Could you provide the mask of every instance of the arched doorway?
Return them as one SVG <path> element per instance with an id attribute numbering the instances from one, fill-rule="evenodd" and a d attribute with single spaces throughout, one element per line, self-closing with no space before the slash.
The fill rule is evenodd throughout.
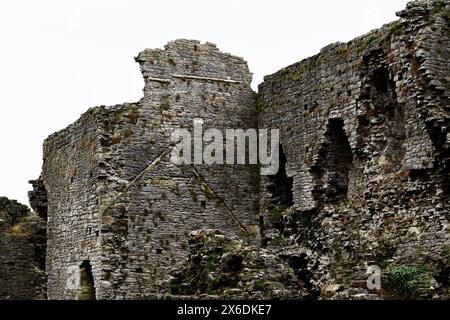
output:
<path id="1" fill-rule="evenodd" d="M 280 145 L 279 150 L 279 169 L 276 175 L 268 176 L 269 180 L 269 184 L 268 189 L 271 195 L 271 205 L 276 208 L 280 208 L 285 209 L 293 205 L 293 178 L 287 176 L 286 168 L 287 162 L 287 158 L 282 145 Z"/>
<path id="2" fill-rule="evenodd" d="M 320 203 L 337 203 L 347 199 L 347 195 L 349 183 L 349 175 L 353 162 L 353 157 L 351 148 L 346 134 L 344 128 L 344 124 L 342 119 L 330 119 L 327 125 L 327 129 L 325 133 L 324 141 L 320 148 L 317 161 L 310 171 L 313 178 L 314 185 L 313 194 L 315 199 Z"/>
<path id="3" fill-rule="evenodd" d="M 80 266 L 80 290 L 77 296 L 77 300 L 95 300 L 95 289 L 94 280 L 92 272 L 92 268 L 89 260 L 85 260 Z"/>
<path id="4" fill-rule="evenodd" d="M 268 180 L 268 184 L 267 188 L 270 195 L 270 201 L 269 210 L 270 208 L 269 220 L 272 226 L 281 230 L 283 227 L 283 212 L 294 204 L 293 193 L 293 177 L 288 177 L 286 169 L 287 163 L 287 158 L 285 153 L 281 144 L 280 143 L 279 152 L 279 170 L 275 175 L 267 176 Z"/>

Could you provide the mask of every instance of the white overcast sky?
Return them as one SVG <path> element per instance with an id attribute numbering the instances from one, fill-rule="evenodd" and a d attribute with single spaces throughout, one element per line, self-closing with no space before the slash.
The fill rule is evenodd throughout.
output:
<path id="1" fill-rule="evenodd" d="M 90 107 L 137 101 L 142 95 L 143 81 L 138 67 L 133 58 L 145 48 L 160 48 L 168 41 L 180 38 L 196 39 L 216 43 L 221 50 L 243 57 L 247 60 L 254 75 L 253 85 L 255 89 L 264 76 L 316 53 L 324 46 L 337 41 L 346 41 L 396 19 L 395 12 L 404 8 L 408 0 L 315 0 L 311 1 L 265 0 L 161 0 L 157 1 L 69 0 L 0 1 L 0 194 L 27 204 L 28 180 L 39 177 L 42 161 L 42 142 L 48 135 L 69 125 Z"/>

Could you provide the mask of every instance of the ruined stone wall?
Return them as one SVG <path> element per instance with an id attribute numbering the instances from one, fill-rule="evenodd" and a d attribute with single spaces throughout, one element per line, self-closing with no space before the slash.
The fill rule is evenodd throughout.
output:
<path id="1" fill-rule="evenodd" d="M 0 255 L 1 259 L 0 268 L 0 300 L 7 299 L 44 299 L 46 296 L 45 257 L 45 244 L 46 240 L 45 231 L 45 222 L 37 216 L 31 213 L 27 207 L 16 202 L 0 196 Z"/>
<path id="2" fill-rule="evenodd" d="M 279 297 L 288 295 L 298 286 L 300 296 L 317 297 L 326 285 L 365 286 L 367 264 L 375 264 L 386 270 L 395 265 L 423 265 L 435 274 L 439 285 L 448 286 L 450 226 L 449 219 L 449 84 L 450 50 L 449 1 L 415 1 L 399 14 L 399 20 L 347 43 L 336 43 L 322 49 L 320 53 L 265 78 L 257 98 L 250 87 L 251 75 L 244 60 L 221 52 L 212 44 L 186 40 L 171 41 L 164 49 L 146 50 L 137 56 L 145 82 L 144 96 L 139 102 L 91 109 L 72 125 L 48 138 L 44 145 L 44 164 L 41 178 L 33 182 L 30 203 L 39 216 L 48 219 L 48 246 L 47 250 L 48 294 L 49 299 L 135 299 L 163 296 L 175 287 L 175 294 L 207 294 L 211 286 L 216 294 L 238 288 L 242 297 L 256 297 L 250 292 L 268 278 L 272 294 Z M 175 165 L 169 161 L 171 146 L 170 136 L 174 128 L 192 128 L 194 118 L 204 119 L 203 129 L 280 128 L 282 152 L 280 170 L 276 176 L 259 177 L 259 167 L 244 165 Z M 260 258 L 256 247 L 259 219 L 263 218 L 266 250 L 272 256 L 264 263 L 255 263 L 260 270 L 266 264 L 271 267 L 257 276 L 247 274 L 247 268 L 236 279 L 247 279 L 242 283 L 226 283 L 226 291 L 214 289 L 217 270 L 213 270 L 204 287 L 187 290 L 197 263 L 195 250 L 190 257 L 187 242 L 191 231 L 198 229 L 219 229 L 225 237 L 246 239 L 244 254 L 250 267 Z M 270 273 L 278 268 L 288 272 L 282 296 L 276 294 L 278 278 Z M 223 251 L 216 269 L 227 267 L 227 252 Z M 240 246 L 232 251 L 238 256 Z"/>
<path id="3" fill-rule="evenodd" d="M 170 134 L 174 128 L 192 128 L 194 118 L 204 118 L 204 129 L 255 128 L 257 121 L 254 94 L 250 87 L 251 77 L 246 63 L 240 58 L 221 53 L 213 44 L 202 44 L 196 41 L 180 40 L 168 44 L 164 50 L 145 50 L 137 58 L 145 79 L 144 98 L 137 103 L 91 109 L 70 127 L 49 137 L 45 143 L 42 179 L 48 198 L 48 228 L 49 236 L 47 262 L 49 298 L 79 298 L 81 288 L 67 289 L 67 281 L 72 279 L 68 268 L 82 265 L 83 261 L 90 261 L 96 299 L 130 299 L 143 298 L 158 291 L 158 283 L 169 277 L 169 270 L 181 264 L 188 257 L 185 245 L 189 232 L 203 227 L 216 228 L 252 241 L 256 241 L 259 173 L 256 166 L 237 166 L 175 165 L 170 162 L 170 156 L 165 153 L 171 146 Z M 143 175 L 144 170 L 162 155 L 161 162 Z M 41 200 L 36 191 L 42 192 L 42 187 L 35 181 L 35 191 L 30 195 Z"/>
<path id="4" fill-rule="evenodd" d="M 170 163 L 169 157 L 165 157 L 157 167 L 134 186 L 106 213 L 103 220 L 122 221 L 121 229 L 104 235 L 103 240 L 106 274 L 112 287 L 107 294 L 107 298 L 141 298 L 153 293 L 159 293 L 158 284 L 168 277 L 169 271 L 182 263 L 188 255 L 185 245 L 189 231 L 201 228 L 217 228 L 244 238 L 257 237 L 249 234 L 257 223 L 256 217 L 257 193 L 257 170 L 250 170 L 249 166 L 223 166 L 189 165 L 177 166 Z M 164 50 L 146 50 L 137 57 L 145 80 L 144 97 L 136 106 L 134 120 L 114 125 L 110 128 L 112 137 L 121 137 L 102 151 L 110 156 L 107 162 L 108 174 L 123 181 L 130 181 L 170 146 L 170 134 L 174 128 L 192 128 L 194 118 L 203 118 L 204 129 L 211 128 L 219 129 L 256 127 L 256 118 L 254 106 L 254 94 L 250 87 L 251 76 L 245 63 L 242 59 L 221 53 L 213 44 L 201 44 L 196 41 L 179 40 L 168 44 Z M 119 182 L 115 186 L 107 185 L 109 190 L 118 192 L 121 186 Z M 246 231 L 242 230 L 230 214 L 235 216 Z"/>
<path id="5" fill-rule="evenodd" d="M 31 195 L 37 198 L 41 193 L 47 194 L 48 232 L 46 268 L 48 275 L 48 299 L 59 299 L 63 298 L 76 299 L 79 290 L 75 286 L 68 283 L 77 283 L 77 271 L 84 260 L 89 261 L 93 268 L 94 277 L 99 280 L 101 266 L 100 243 L 101 219 L 98 214 L 98 199 L 97 194 L 99 175 L 98 163 L 100 158 L 99 151 L 101 139 L 95 114 L 90 111 L 83 115 L 80 120 L 71 125 L 66 129 L 52 135 L 44 142 L 44 161 L 42 175 L 42 184 Z M 37 209 L 45 211 L 45 201 Z"/>
<path id="6" fill-rule="evenodd" d="M 287 176 L 293 179 L 293 208 L 280 215 L 280 210 L 287 209 L 273 200 L 274 177 L 263 178 L 261 185 L 261 206 L 269 236 L 281 218 L 285 221 L 279 228 L 287 240 L 314 250 L 309 270 L 313 277 L 312 281 L 319 289 L 327 283 L 350 284 L 367 264 L 388 265 L 405 263 L 430 264 L 448 263 L 449 234 L 449 167 L 448 158 L 449 136 L 448 132 L 449 110 L 449 1 L 417 1 L 409 4 L 407 9 L 399 13 L 399 20 L 347 43 L 336 43 L 325 48 L 317 55 L 286 68 L 266 78 L 260 86 L 260 127 L 277 128 L 281 129 L 281 144 L 287 159 L 286 168 Z"/>

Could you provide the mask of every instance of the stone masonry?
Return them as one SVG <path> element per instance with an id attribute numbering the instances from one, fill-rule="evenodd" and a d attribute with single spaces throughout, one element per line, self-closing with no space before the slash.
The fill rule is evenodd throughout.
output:
<path id="1" fill-rule="evenodd" d="M 29 211 L 28 207 L 0 196 L 0 255 L 1 259 L 0 268 L 0 300 L 23 299 L 45 299 L 46 295 L 45 258 L 46 236 L 45 221 Z"/>
<path id="2" fill-rule="evenodd" d="M 79 293 L 76 278 L 72 289 L 66 285 L 83 263 L 90 266 L 96 299 L 133 299 L 144 298 L 155 292 L 155 284 L 166 276 L 168 268 L 181 263 L 188 255 L 184 244 L 190 231 L 205 227 L 216 228 L 248 239 L 257 230 L 258 178 L 257 166 L 240 166 L 172 165 L 167 153 L 171 146 L 170 134 L 174 128 L 192 128 L 194 118 L 204 118 L 204 128 L 256 128 L 255 93 L 250 89 L 251 76 L 246 63 L 240 58 L 221 53 L 213 44 L 202 44 L 196 41 L 179 40 L 170 43 L 162 50 L 146 50 L 136 57 L 145 80 L 144 97 L 137 103 L 91 109 L 70 127 L 51 136 L 45 141 L 43 173 L 40 180 L 33 182 L 35 191 L 31 195 L 37 204 L 47 197 L 48 205 L 37 210 L 48 212 L 48 245 L 47 249 L 48 295 L 50 299 L 76 299 Z M 155 160 L 160 162 L 151 170 Z"/>
<path id="3" fill-rule="evenodd" d="M 215 297 L 380 298 L 391 296 L 388 291 L 371 291 L 366 289 L 367 267 L 376 264 L 384 275 L 399 267 L 424 267 L 431 280 L 420 293 L 425 298 L 447 297 L 450 271 L 450 220 L 449 212 L 450 174 L 450 111 L 448 101 L 450 93 L 450 2 L 446 0 L 413 1 L 398 14 L 399 20 L 346 43 L 336 43 L 323 48 L 319 54 L 287 67 L 265 78 L 256 95 L 250 87 L 252 77 L 245 60 L 219 51 L 213 44 L 189 40 L 170 41 L 163 49 L 145 50 L 136 57 L 145 81 L 144 96 L 139 102 L 92 108 L 67 128 L 48 137 L 44 144 L 44 163 L 41 177 L 34 182 L 29 202 L 40 217 L 47 219 L 47 294 L 50 299 L 141 299 L 171 295 L 209 294 Z M 280 129 L 280 170 L 276 175 L 260 177 L 258 165 L 175 165 L 170 162 L 171 134 L 174 128 L 192 128 L 194 118 L 203 118 L 203 128 L 236 129 L 258 128 Z M 195 270 L 202 270 L 202 283 L 195 283 Z M 221 270 L 226 270 L 227 277 L 220 276 Z"/>
<path id="4" fill-rule="evenodd" d="M 348 284 L 357 278 L 358 270 L 365 270 L 368 265 L 424 264 L 449 265 L 448 251 L 450 241 L 449 206 L 450 148 L 449 124 L 450 62 L 450 9 L 448 1 L 411 2 L 406 9 L 397 14 L 401 19 L 347 43 L 335 43 L 321 50 L 319 54 L 282 70 L 266 78 L 259 88 L 260 126 L 280 128 L 281 146 L 287 160 L 284 183 L 292 186 L 292 203 L 280 203 L 271 187 L 281 181 L 269 176 L 261 181 L 261 211 L 268 225 L 280 224 L 279 219 L 285 219 L 278 231 L 287 241 L 311 249 L 313 253 L 310 262 L 312 281 L 318 290 L 329 284 Z M 275 214 L 288 208 L 285 214 Z"/>

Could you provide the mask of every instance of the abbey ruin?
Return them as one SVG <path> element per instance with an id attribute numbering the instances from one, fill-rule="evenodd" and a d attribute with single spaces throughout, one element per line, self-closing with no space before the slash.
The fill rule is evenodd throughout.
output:
<path id="1" fill-rule="evenodd" d="M 145 81 L 144 97 L 136 103 L 92 108 L 67 128 L 48 137 L 44 143 L 44 163 L 41 177 L 33 182 L 30 203 L 35 213 L 47 222 L 46 260 L 38 262 L 46 273 L 47 299 L 147 299 L 176 297 L 219 298 L 346 299 L 385 299 L 405 296 L 432 299 L 450 299 L 450 105 L 450 2 L 446 0 L 420 0 L 409 3 L 406 9 L 398 13 L 398 20 L 346 43 L 335 43 L 323 48 L 318 54 L 265 77 L 256 94 L 250 87 L 252 76 L 244 59 L 220 51 L 214 44 L 188 40 L 171 41 L 162 49 L 144 50 L 136 58 Z M 193 118 L 204 118 L 203 128 L 263 128 L 280 130 L 280 169 L 276 175 L 262 177 L 259 165 L 176 165 L 170 162 L 171 134 L 174 128 L 192 128 Z M 381 288 L 367 286 L 371 266 L 380 271 Z M 411 286 L 399 287 L 395 275 L 402 272 L 411 276 Z M 1 241 L 0 255 L 11 246 Z M 1 274 L 13 274 L 16 269 L 7 269 Z"/>

